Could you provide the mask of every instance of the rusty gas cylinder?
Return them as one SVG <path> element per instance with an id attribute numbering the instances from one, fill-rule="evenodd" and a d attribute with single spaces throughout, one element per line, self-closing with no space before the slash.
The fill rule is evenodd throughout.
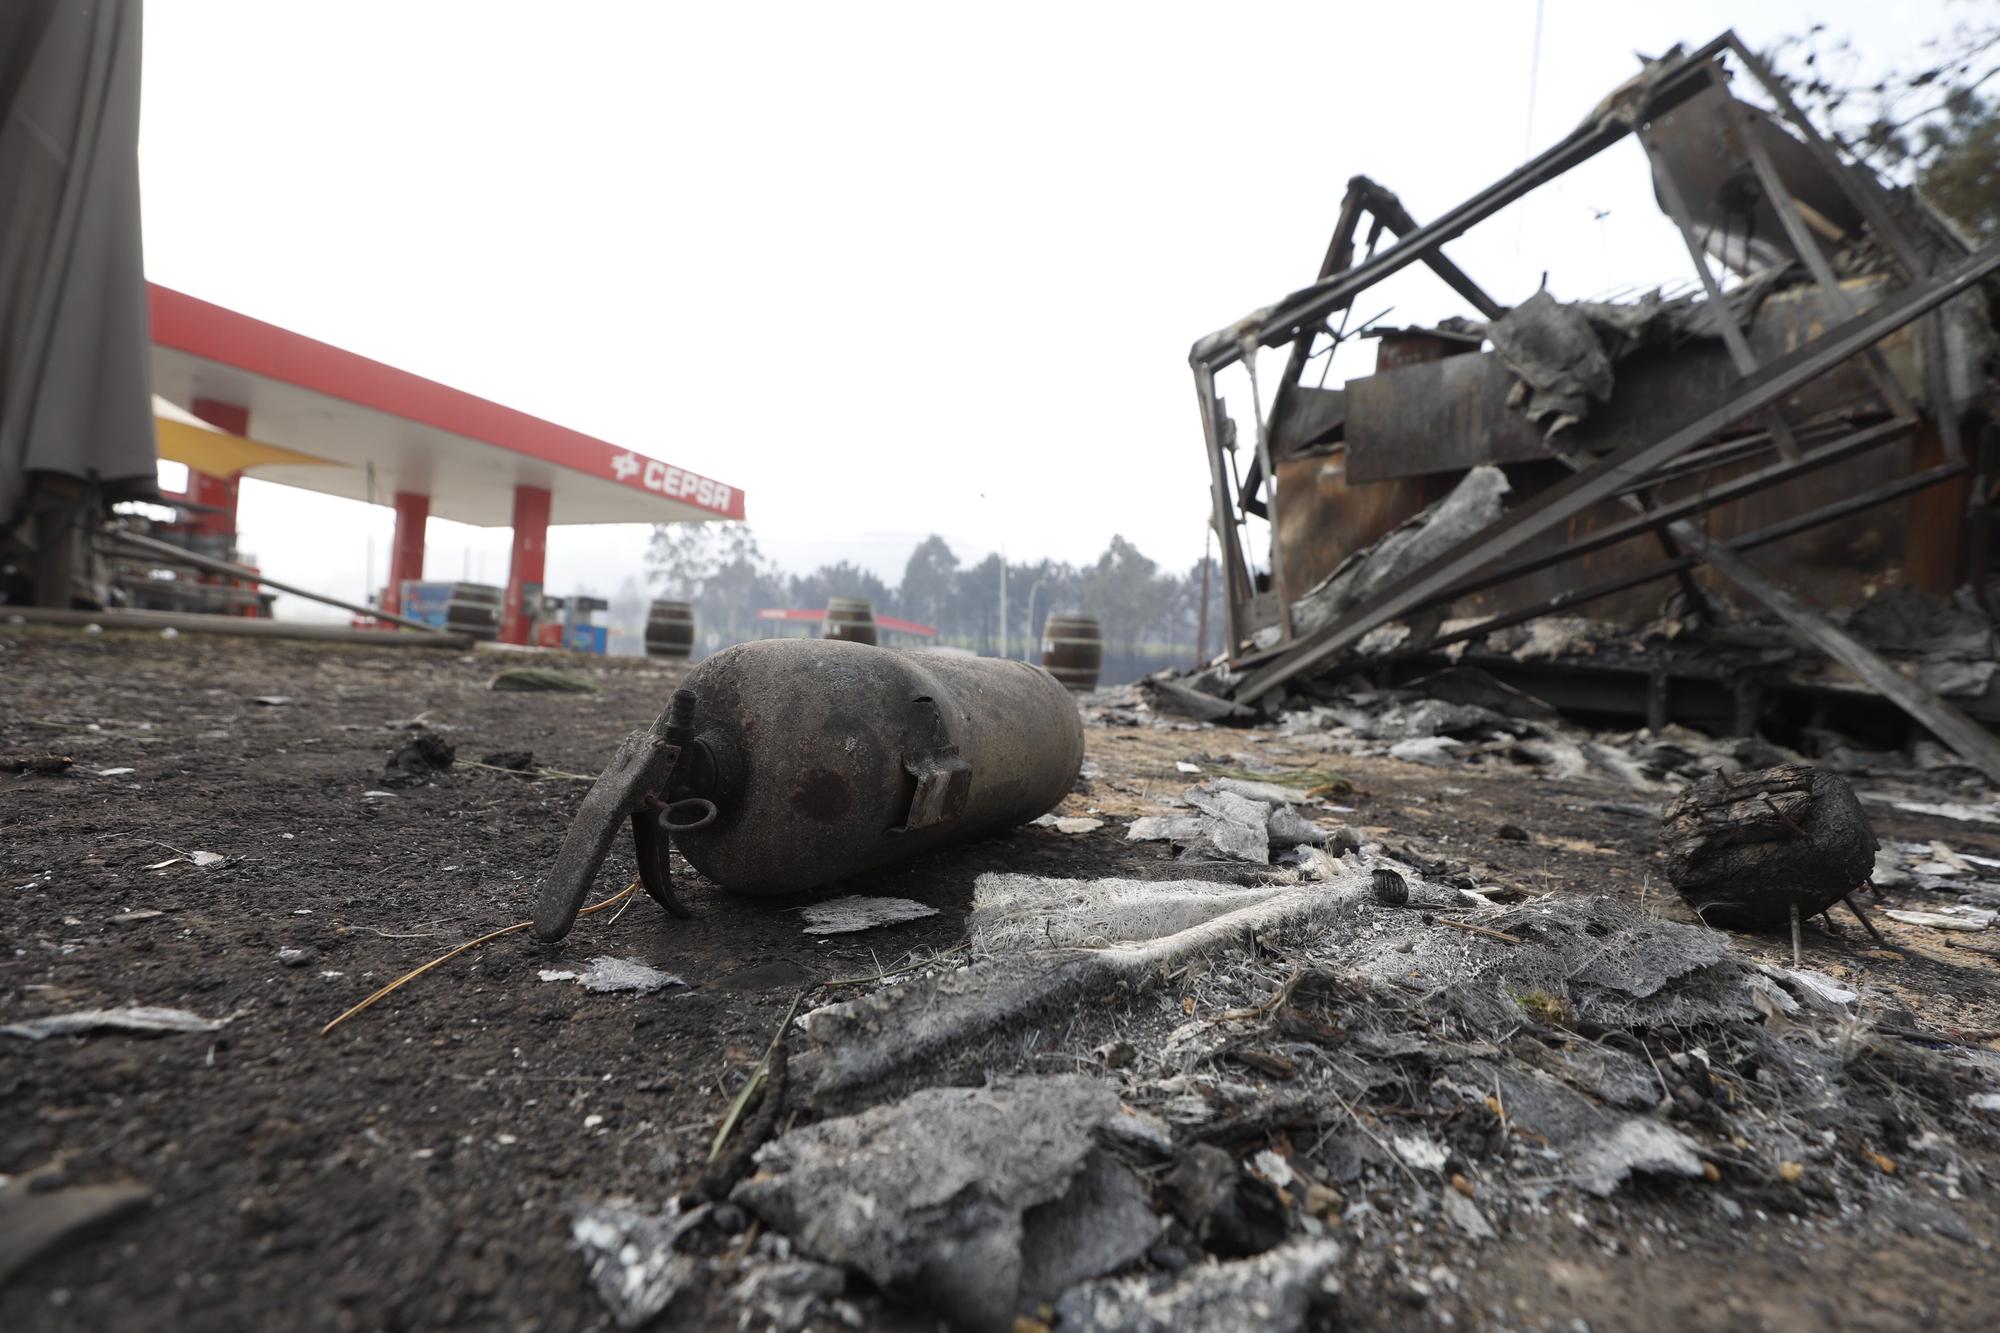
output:
<path id="1" fill-rule="evenodd" d="M 1042 664 L 1055 678 L 1070 689 L 1085 692 L 1096 689 L 1101 669 L 1103 644 L 1098 620 L 1093 616 L 1078 614 L 1049 615 L 1045 623 L 1042 645 Z"/>
<path id="2" fill-rule="evenodd" d="M 692 605 L 686 601 L 656 600 L 650 604 L 645 630 L 645 648 L 647 657 L 686 658 L 691 655 L 695 625 Z"/>
<path id="3" fill-rule="evenodd" d="M 739 644 L 703 661 L 687 678 L 696 723 L 674 795 L 714 802 L 714 821 L 676 835 L 676 845 L 694 869 L 728 890 L 766 896 L 796 894 L 945 845 L 977 838 L 1038 817 L 1071 791 L 1083 756 L 1079 711 L 1061 685 L 1042 669 L 1019 661 L 912 653 L 829 639 L 772 639 Z"/>
<path id="4" fill-rule="evenodd" d="M 832 596 L 827 603 L 822 638 L 871 645 L 878 644 L 877 628 L 871 603 L 865 599 Z"/>

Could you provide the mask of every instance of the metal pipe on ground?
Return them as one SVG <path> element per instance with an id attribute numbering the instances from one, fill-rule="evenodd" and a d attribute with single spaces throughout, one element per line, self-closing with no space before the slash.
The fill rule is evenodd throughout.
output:
<path id="1" fill-rule="evenodd" d="M 184 563 L 205 571 L 249 582 L 428 634 L 442 635 L 446 632 L 424 622 L 380 609 L 351 602 L 274 580 L 247 566 L 202 555 L 156 539 L 122 531 L 111 531 L 106 534 L 107 541 L 115 548 L 122 547 L 132 554 L 154 556 Z"/>
<path id="2" fill-rule="evenodd" d="M 117 609 L 98 611 L 22 606 L 0 606 L 0 618 L 14 618 L 24 622 L 80 627 L 94 623 L 104 628 L 156 632 L 163 629 L 187 632 L 268 639 L 359 643 L 388 648 L 404 647 L 455 650 L 469 649 L 473 642 L 465 635 L 440 632 L 418 635 L 404 635 L 331 624 L 315 624 L 210 614 Z"/>

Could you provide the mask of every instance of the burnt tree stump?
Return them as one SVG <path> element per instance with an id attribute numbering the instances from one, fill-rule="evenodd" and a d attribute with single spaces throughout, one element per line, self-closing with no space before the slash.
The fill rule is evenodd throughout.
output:
<path id="1" fill-rule="evenodd" d="M 1827 910 L 1869 880 L 1878 844 L 1857 798 L 1845 779 L 1804 764 L 1789 764 L 1729 777 L 1719 773 L 1701 779 L 1667 803 L 1661 816 L 1668 879 L 1701 919 L 1710 925 L 1738 929 L 1785 925 L 1795 908 L 1801 918 Z"/>

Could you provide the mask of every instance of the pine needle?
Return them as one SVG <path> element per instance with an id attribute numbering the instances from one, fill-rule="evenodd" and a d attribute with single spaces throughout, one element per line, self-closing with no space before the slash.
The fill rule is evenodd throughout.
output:
<path id="1" fill-rule="evenodd" d="M 773 1057 L 798 1011 L 806 992 L 800 990 L 794 997 L 770 1044 L 746 1084 L 729 1106 L 712 1142 L 707 1161 L 712 1164 L 719 1158 L 727 1142 L 748 1110 L 764 1092 Z"/>
<path id="2" fill-rule="evenodd" d="M 360 1013 L 413 980 L 455 957 L 491 940 L 529 928 L 534 922 L 525 920 L 491 932 L 460 945 L 392 981 L 336 1017 L 323 1027 L 320 1035 L 325 1036 L 346 1020 Z M 640 880 L 636 878 L 621 891 L 580 911 L 579 916 L 589 915 L 625 901 L 639 888 Z"/>

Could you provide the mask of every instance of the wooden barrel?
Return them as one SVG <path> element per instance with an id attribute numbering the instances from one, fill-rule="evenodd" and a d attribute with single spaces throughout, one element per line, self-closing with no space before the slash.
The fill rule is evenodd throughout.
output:
<path id="1" fill-rule="evenodd" d="M 878 644 L 877 628 L 871 603 L 867 599 L 833 597 L 828 600 L 825 620 L 821 637 L 871 645 Z"/>
<path id="2" fill-rule="evenodd" d="M 482 641 L 496 641 L 499 633 L 505 589 L 495 586 L 461 582 L 452 584 L 445 611 L 445 629 L 465 634 Z"/>
<path id="3" fill-rule="evenodd" d="M 694 617 L 692 605 L 686 601 L 656 600 L 650 604 L 645 631 L 646 656 L 666 658 L 689 658 L 694 638 Z"/>
<path id="4" fill-rule="evenodd" d="M 1042 665 L 1060 682 L 1072 690 L 1089 691 L 1097 687 L 1102 661 L 1102 642 L 1099 624 L 1095 617 L 1081 614 L 1049 615 L 1045 623 L 1042 647 Z"/>

